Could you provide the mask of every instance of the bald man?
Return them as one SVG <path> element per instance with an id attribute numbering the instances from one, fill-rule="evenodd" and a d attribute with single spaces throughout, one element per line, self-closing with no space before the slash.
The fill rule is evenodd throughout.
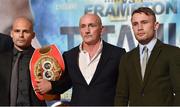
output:
<path id="1" fill-rule="evenodd" d="M 101 36 L 103 29 L 102 23 L 100 18 L 98 15 L 92 14 L 85 14 L 85 15 L 81 17 L 79 25 L 80 33 L 83 41 L 80 45 L 64 53 L 63 55 L 65 62 L 66 68 L 65 66 L 65 71 L 59 81 L 51 82 L 51 83 L 45 80 L 41 80 L 38 86 L 40 89 L 44 89 L 45 90 L 41 91 L 42 94 L 51 90 L 50 92 L 53 93 L 62 93 L 72 87 L 72 96 L 71 100 L 70 105 L 74 105 L 78 106 L 87 105 L 85 106 L 94 105 L 98 106 L 101 105 L 113 105 L 115 93 L 117 79 L 118 71 L 118 67 L 121 57 L 125 52 L 125 50 L 121 48 L 112 45 L 102 40 Z"/>
<path id="2" fill-rule="evenodd" d="M 33 16 L 31 10 L 30 0 L 15 0 L 17 1 L 11 0 L 1 0 L 0 7 L 0 20 L 1 18 L 0 22 L 1 24 L 0 29 L 0 33 L 7 34 L 5 35 L 10 35 L 11 29 L 11 28 L 13 21 L 14 20 L 19 17 L 23 16 L 29 18 L 29 19 L 33 19 Z M 36 37 L 32 40 L 32 46 L 36 48 L 42 47 L 41 46 Z"/>
<path id="3" fill-rule="evenodd" d="M 11 32 L 11 36 L 14 43 L 14 48 L 6 52 L 2 53 L 0 53 L 0 80 L 0 84 L 2 85 L 0 88 L 0 105 L 9 106 L 9 105 L 14 106 L 37 106 L 46 105 L 44 101 L 39 101 L 34 92 L 31 84 L 29 66 L 29 62 L 34 51 L 34 49 L 31 45 L 31 42 L 35 35 L 33 31 L 33 25 L 32 21 L 25 17 L 19 17 L 14 20 Z M 14 66 L 17 59 L 19 59 L 18 65 L 16 73 L 14 73 L 13 66 Z M 19 58 L 18 57 L 19 54 L 21 54 Z"/>

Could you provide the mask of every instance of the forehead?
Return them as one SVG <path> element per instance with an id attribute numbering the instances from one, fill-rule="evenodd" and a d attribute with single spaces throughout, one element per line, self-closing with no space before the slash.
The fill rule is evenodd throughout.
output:
<path id="1" fill-rule="evenodd" d="M 142 12 L 140 13 L 135 13 L 132 17 L 131 21 L 134 22 L 135 21 L 148 20 L 153 20 L 153 15 L 146 15 L 146 14 Z"/>
<path id="2" fill-rule="evenodd" d="M 98 21 L 99 21 L 97 16 L 93 15 L 89 15 L 91 14 L 87 15 L 86 15 L 81 18 L 80 23 L 80 24 L 93 23 L 98 23 Z"/>
<path id="3" fill-rule="evenodd" d="M 31 22 L 27 21 L 29 20 L 22 19 L 18 19 L 14 21 L 16 22 L 13 23 L 13 29 L 17 29 L 20 28 L 18 29 L 23 28 L 31 28 L 31 24 L 32 26 Z"/>

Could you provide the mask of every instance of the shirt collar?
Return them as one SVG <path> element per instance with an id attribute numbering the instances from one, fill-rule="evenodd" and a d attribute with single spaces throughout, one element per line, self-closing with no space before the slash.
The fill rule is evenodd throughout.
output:
<path id="1" fill-rule="evenodd" d="M 101 52 L 103 47 L 103 43 L 102 39 L 101 39 L 99 47 L 97 51 L 97 53 L 100 53 Z M 80 52 L 82 52 L 86 53 L 88 51 L 84 50 L 83 49 L 83 43 L 81 43 L 79 47 Z"/>
<path id="2" fill-rule="evenodd" d="M 13 55 L 16 56 L 17 56 L 18 53 L 22 53 L 22 51 L 20 51 L 15 48 L 13 48 Z"/>
<path id="3" fill-rule="evenodd" d="M 18 53 L 22 53 L 24 55 L 28 54 L 26 55 L 31 54 L 32 54 L 33 51 L 31 51 L 35 49 L 31 46 L 30 46 L 28 47 L 22 51 L 17 50 L 16 48 L 13 48 L 13 55 L 16 56 L 17 56 Z"/>
<path id="4" fill-rule="evenodd" d="M 142 55 L 143 48 L 146 46 L 148 48 L 148 52 L 151 52 L 153 49 L 157 41 L 157 38 L 153 38 L 148 44 L 143 45 L 139 43 L 140 51 Z"/>

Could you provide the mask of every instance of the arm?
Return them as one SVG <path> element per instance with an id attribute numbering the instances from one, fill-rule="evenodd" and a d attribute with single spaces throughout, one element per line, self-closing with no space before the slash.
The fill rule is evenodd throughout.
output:
<path id="1" fill-rule="evenodd" d="M 128 100 L 129 96 L 128 89 L 129 88 L 128 85 L 128 81 L 126 69 L 126 64 L 125 62 L 126 58 L 125 60 L 125 55 L 123 55 L 120 62 L 119 69 L 118 79 L 117 84 L 116 93 L 114 105 L 119 106 L 127 106 L 128 104 Z"/>
<path id="2" fill-rule="evenodd" d="M 63 57 L 65 65 L 65 70 L 62 74 L 59 80 L 57 81 L 51 81 L 52 89 L 50 92 L 51 93 L 58 93 L 62 94 L 63 93 L 69 89 L 71 88 L 72 84 L 71 79 L 69 75 L 68 66 L 67 68 L 66 56 L 64 52 Z"/>
<path id="3" fill-rule="evenodd" d="M 174 89 L 173 90 L 175 94 L 174 105 L 180 105 L 180 50 L 178 47 L 177 51 L 172 52 L 176 54 L 173 56 L 175 57 L 171 58 L 170 63 L 170 74 L 172 82 L 173 87 Z"/>
<path id="4" fill-rule="evenodd" d="M 58 81 L 51 81 L 52 89 L 50 92 L 51 93 L 58 93 L 62 94 L 63 93 L 69 89 L 71 88 L 72 84 L 71 80 L 67 71 L 65 71 L 62 75 Z"/>

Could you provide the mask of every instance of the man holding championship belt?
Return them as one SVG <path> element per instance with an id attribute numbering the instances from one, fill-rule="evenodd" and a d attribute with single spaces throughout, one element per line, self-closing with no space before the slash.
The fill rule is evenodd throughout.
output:
<path id="1" fill-rule="evenodd" d="M 14 48 L 10 49 L 12 50 L 7 50 L 6 52 L 0 53 L 0 80 L 0 84 L 2 85 L 0 89 L 0 105 L 7 106 L 11 105 L 12 106 L 44 106 L 46 105 L 45 101 L 42 101 L 37 98 L 31 84 L 30 74 L 29 67 L 29 63 L 32 55 L 35 49 L 31 46 L 31 42 L 35 35 L 33 31 L 33 25 L 32 21 L 25 17 L 18 17 L 20 18 L 16 18 L 13 24 L 11 32 L 11 36 L 13 40 L 14 44 Z"/>
<path id="2" fill-rule="evenodd" d="M 43 93 L 49 92 L 50 93 L 62 93 L 72 87 L 72 96 L 71 100 L 70 105 L 80 106 L 85 105 L 85 106 L 89 106 L 96 105 L 94 106 L 105 105 L 113 105 L 114 101 L 116 85 L 117 81 L 118 72 L 118 68 L 121 57 L 125 52 L 125 50 L 119 47 L 114 46 L 102 40 L 102 38 L 101 38 L 104 28 L 101 21 L 100 17 L 98 15 L 89 13 L 84 15 L 80 18 L 79 28 L 83 42 L 80 45 L 64 53 L 63 56 L 65 64 L 65 72 L 63 72 L 61 78 L 57 81 L 53 81 L 49 82 L 49 81 L 43 79 L 38 83 L 41 89 L 43 89 Z"/>

